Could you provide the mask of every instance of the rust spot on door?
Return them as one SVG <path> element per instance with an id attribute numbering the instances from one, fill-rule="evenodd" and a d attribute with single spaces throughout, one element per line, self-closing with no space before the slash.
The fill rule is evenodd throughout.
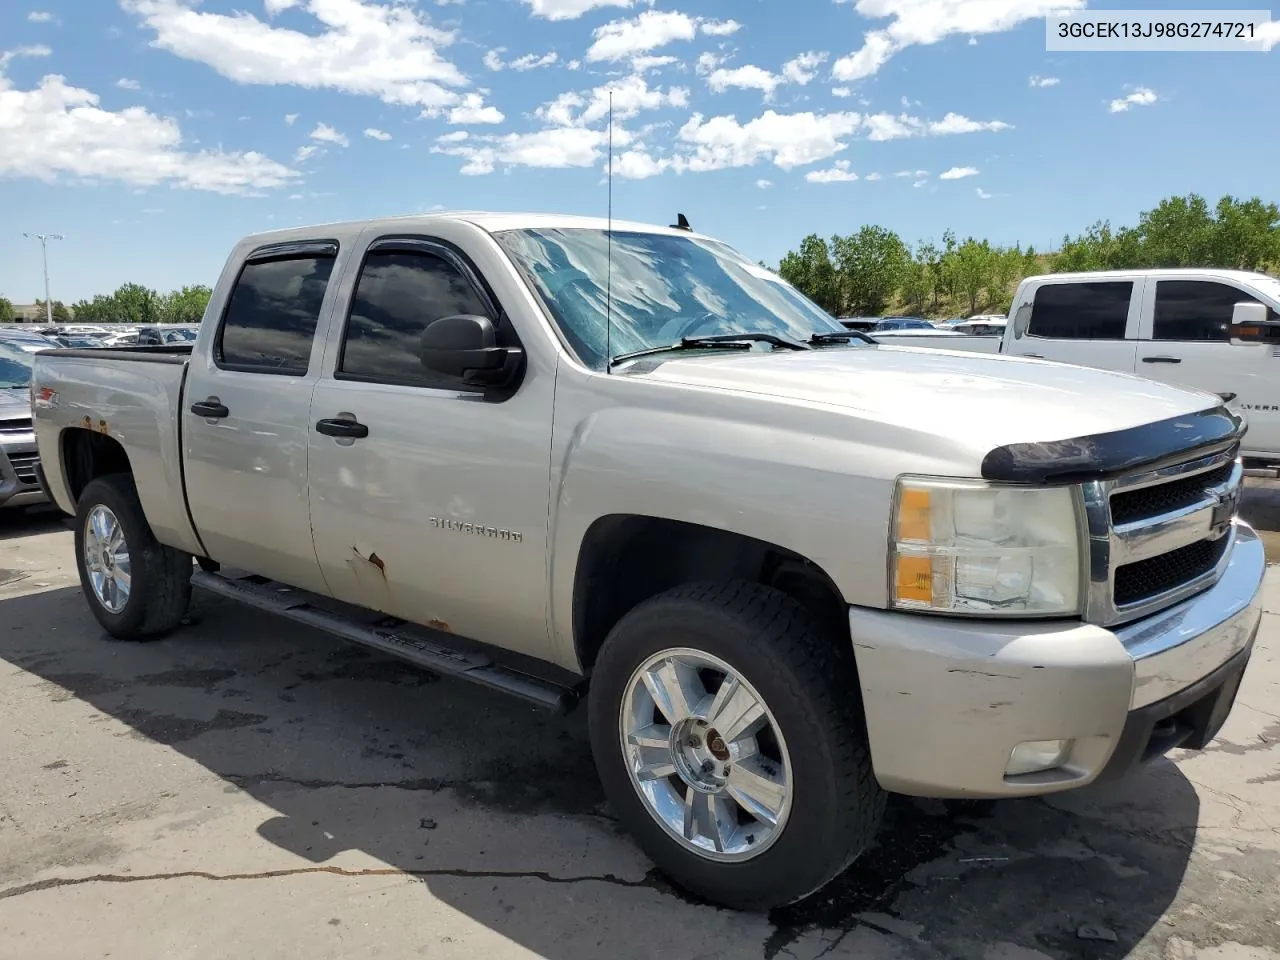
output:
<path id="1" fill-rule="evenodd" d="M 435 630 L 446 633 L 453 633 L 451 626 L 445 621 L 438 619 L 434 619 L 427 621 L 426 626 Z"/>

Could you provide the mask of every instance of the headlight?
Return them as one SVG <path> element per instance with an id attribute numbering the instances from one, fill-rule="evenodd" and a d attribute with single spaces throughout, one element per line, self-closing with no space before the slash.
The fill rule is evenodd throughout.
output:
<path id="1" fill-rule="evenodd" d="M 899 609 L 991 615 L 1071 615 L 1079 612 L 1081 591 L 1080 532 L 1074 488 L 1025 488 L 987 485 L 976 481 L 909 478 L 900 479 L 896 489 L 890 568 L 890 604 Z"/>

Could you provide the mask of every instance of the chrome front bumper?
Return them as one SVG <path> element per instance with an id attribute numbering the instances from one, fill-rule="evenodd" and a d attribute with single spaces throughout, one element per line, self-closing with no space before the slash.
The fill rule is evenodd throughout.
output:
<path id="1" fill-rule="evenodd" d="M 1082 623 L 1010 623 L 939 618 L 851 607 L 849 615 L 874 768 L 881 785 L 894 792 L 931 797 L 996 797 L 1044 794 L 1120 775 L 1136 764 L 1177 746 L 1201 746 L 1217 732 L 1231 706 L 1261 618 L 1261 587 L 1266 562 L 1262 543 L 1248 526 L 1237 521 L 1230 559 L 1218 583 L 1198 595 L 1140 621 L 1113 629 Z M 1063 765 L 1042 773 L 1005 776 L 1011 753 L 1019 743 L 1053 740 L 1073 741 Z"/>
<path id="2" fill-rule="evenodd" d="M 38 453 L 34 438 L 29 441 L 5 441 L 0 447 L 0 507 L 13 507 L 46 502 L 47 498 L 39 484 L 27 482 L 10 460 L 8 454 L 12 453 L 23 459 L 24 466 Z"/>

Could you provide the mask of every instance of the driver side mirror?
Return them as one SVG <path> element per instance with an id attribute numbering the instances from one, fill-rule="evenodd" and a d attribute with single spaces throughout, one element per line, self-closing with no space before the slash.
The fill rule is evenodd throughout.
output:
<path id="1" fill-rule="evenodd" d="M 1267 338 L 1268 328 L 1276 326 L 1268 320 L 1268 309 L 1264 304 L 1253 302 L 1242 302 L 1234 305 L 1231 323 L 1229 328 L 1230 342 L 1235 345 L 1258 344 Z"/>
<path id="2" fill-rule="evenodd" d="M 463 314 L 439 318 L 427 326 L 420 336 L 420 363 L 429 370 L 461 381 L 464 385 L 490 388 L 507 386 L 515 379 L 524 357 L 522 348 L 497 346 L 497 331 L 492 321 L 484 316 Z"/>

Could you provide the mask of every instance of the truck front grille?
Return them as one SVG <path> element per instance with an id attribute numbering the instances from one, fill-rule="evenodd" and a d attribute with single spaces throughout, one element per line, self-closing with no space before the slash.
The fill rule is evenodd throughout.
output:
<path id="1" fill-rule="evenodd" d="M 37 484 L 36 468 L 39 461 L 39 453 L 33 452 L 29 453 L 12 453 L 8 454 L 9 461 L 19 481 L 29 485 Z"/>
<path id="2" fill-rule="evenodd" d="M 1211 586 L 1220 576 L 1234 538 L 1234 524 L 1244 477 L 1236 446 L 1210 454 L 1198 454 L 1181 463 L 1085 484 L 1085 498 L 1090 530 L 1090 581 L 1087 616 L 1091 621 L 1111 625 L 1149 615 Z"/>
<path id="3" fill-rule="evenodd" d="M 33 429 L 33 422 L 31 418 L 16 418 L 0 421 L 0 436 L 14 436 L 32 433 Z"/>

